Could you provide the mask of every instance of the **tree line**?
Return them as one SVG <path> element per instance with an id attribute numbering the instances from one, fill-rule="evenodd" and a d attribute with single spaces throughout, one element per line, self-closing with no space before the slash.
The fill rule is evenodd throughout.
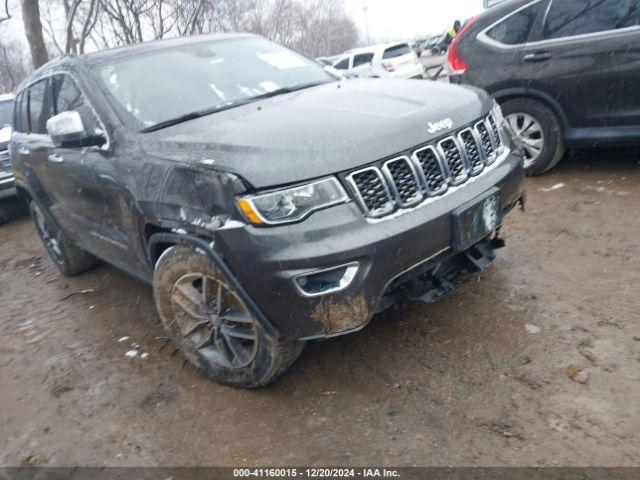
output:
<path id="1" fill-rule="evenodd" d="M 12 91 L 31 70 L 58 56 L 71 53 L 82 54 L 87 52 L 164 38 L 218 32 L 248 32 L 258 34 L 313 57 L 337 54 L 354 47 L 358 39 L 357 27 L 346 11 L 342 0 L 19 0 L 19 5 L 9 0 L 5 0 L 0 16 L 0 34 L 4 23 L 12 20 L 12 10 L 20 10 L 29 56 L 25 51 L 19 39 L 0 36 L 0 90 Z"/>

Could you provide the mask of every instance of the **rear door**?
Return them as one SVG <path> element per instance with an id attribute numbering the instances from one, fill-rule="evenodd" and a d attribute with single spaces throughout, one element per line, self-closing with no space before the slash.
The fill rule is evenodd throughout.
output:
<path id="1" fill-rule="evenodd" d="M 372 68 L 372 64 L 374 56 L 374 52 L 366 52 L 364 53 L 355 54 L 353 58 L 353 64 L 352 71 L 356 73 L 359 77 L 366 78 L 371 76 Z"/>
<path id="2" fill-rule="evenodd" d="M 61 200 L 60 190 L 49 170 L 48 158 L 52 145 L 46 130 L 46 122 L 52 113 L 50 98 L 47 94 L 50 79 L 46 78 L 35 82 L 20 94 L 19 115 L 20 121 L 16 123 L 16 130 L 13 135 L 12 158 L 22 175 L 29 178 L 35 194 L 60 225 L 65 221 Z"/>
<path id="3" fill-rule="evenodd" d="M 560 103 L 572 128 L 598 128 L 640 125 L 640 31 L 640 0 L 549 0 L 544 18 L 531 42 L 526 45 L 522 52 L 522 58 L 531 77 L 537 79 L 538 85 Z"/>
<path id="4" fill-rule="evenodd" d="M 491 91 L 509 88 L 528 86 L 530 72 L 526 70 L 527 65 L 523 60 L 522 50 L 543 16 L 546 0 L 539 0 L 525 3 L 519 8 L 503 16 L 479 34 L 477 38 L 482 46 L 480 51 L 473 48 L 463 50 L 464 56 L 470 67 L 465 75 L 470 84 L 486 88 Z"/>

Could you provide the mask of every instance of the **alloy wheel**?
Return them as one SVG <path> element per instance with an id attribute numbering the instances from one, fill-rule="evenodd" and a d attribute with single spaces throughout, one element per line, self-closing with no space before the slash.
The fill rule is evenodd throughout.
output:
<path id="1" fill-rule="evenodd" d="M 180 332 L 196 349 L 216 363 L 226 368 L 242 368 L 251 363 L 255 357 L 258 346 L 258 335 L 256 321 L 243 302 L 231 288 L 219 280 L 204 274 L 191 273 L 183 276 L 176 281 L 172 290 L 171 299 L 175 321 Z"/>
<path id="2" fill-rule="evenodd" d="M 544 147 L 544 134 L 541 124 L 531 115 L 524 113 L 513 113 L 505 116 L 506 119 L 516 136 L 515 140 L 519 146 L 523 148 L 525 159 L 524 164 L 525 168 L 530 168 L 536 161 L 540 155 Z"/>

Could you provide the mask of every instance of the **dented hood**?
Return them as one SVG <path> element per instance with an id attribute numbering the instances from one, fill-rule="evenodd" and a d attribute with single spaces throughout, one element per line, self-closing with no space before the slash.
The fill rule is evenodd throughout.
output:
<path id="1" fill-rule="evenodd" d="M 428 81 L 408 80 L 354 80 L 328 84 L 259 101 L 142 135 L 144 149 L 149 153 L 178 161 L 198 163 L 238 174 L 256 188 L 276 186 L 313 179 L 358 167 L 403 151 L 445 134 L 451 130 L 442 130 L 432 135 L 428 133 L 430 123 L 451 118 L 455 129 L 489 111 L 491 99 L 484 92 L 475 89 Z"/>

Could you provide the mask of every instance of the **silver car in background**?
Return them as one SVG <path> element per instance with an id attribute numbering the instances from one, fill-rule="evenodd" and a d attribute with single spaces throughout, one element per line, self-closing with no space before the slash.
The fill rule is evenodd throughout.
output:
<path id="1" fill-rule="evenodd" d="M 14 98 L 13 94 L 0 95 L 0 199 L 15 196 L 17 193 L 14 184 L 14 178 L 9 157 L 8 146 L 11 135 L 11 127 L 13 112 Z"/>

